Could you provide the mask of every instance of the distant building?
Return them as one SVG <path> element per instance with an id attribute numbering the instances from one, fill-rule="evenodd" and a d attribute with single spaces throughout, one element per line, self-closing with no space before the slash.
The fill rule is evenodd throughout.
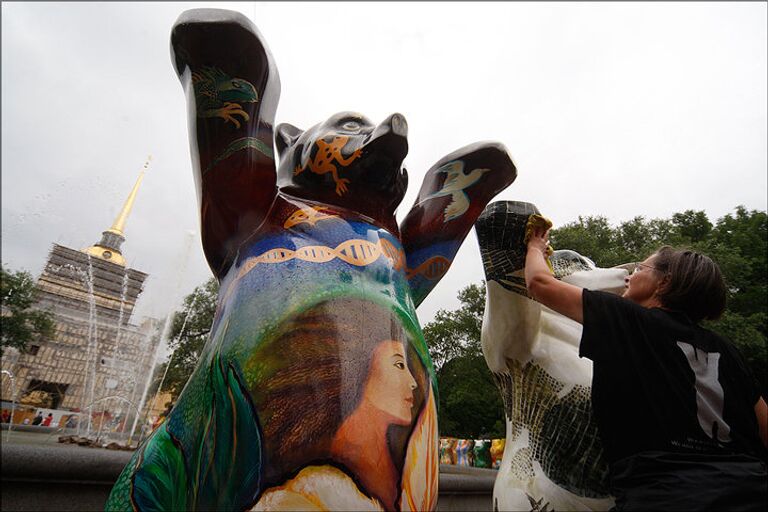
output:
<path id="1" fill-rule="evenodd" d="M 15 397 L 18 403 L 41 408 L 101 411 L 106 408 L 114 415 L 119 410 L 124 421 L 140 404 L 152 372 L 155 352 L 160 339 L 161 322 L 147 317 L 137 325 L 131 323 L 132 314 L 147 274 L 127 267 L 120 246 L 125 240 L 123 229 L 143 177 L 143 170 L 115 222 L 105 231 L 98 243 L 79 251 L 54 243 L 46 264 L 37 282 L 37 302 L 34 307 L 54 313 L 55 333 L 50 339 L 28 345 L 24 352 L 7 348 L 2 361 L 2 370 L 8 370 L 14 375 L 15 391 L 9 378 L 2 379 L 2 400 L 9 401 Z"/>

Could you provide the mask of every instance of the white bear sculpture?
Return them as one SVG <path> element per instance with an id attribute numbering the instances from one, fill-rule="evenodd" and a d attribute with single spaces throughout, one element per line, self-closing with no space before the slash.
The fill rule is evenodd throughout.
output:
<path id="1" fill-rule="evenodd" d="M 487 293 L 481 340 L 484 356 L 503 397 L 506 420 L 506 444 L 493 493 L 494 510 L 609 510 L 615 503 L 608 490 L 607 469 L 591 408 L 592 362 L 577 355 L 582 326 L 532 300 L 526 290 L 523 272 L 526 249 L 524 241 L 525 228 L 530 215 L 539 213 L 534 204 L 518 202 L 497 202 L 488 206 L 475 224 L 487 281 Z M 591 260 L 572 251 L 555 251 L 550 260 L 556 277 L 582 287 L 619 293 L 624 288 L 625 268 L 597 268 Z"/>

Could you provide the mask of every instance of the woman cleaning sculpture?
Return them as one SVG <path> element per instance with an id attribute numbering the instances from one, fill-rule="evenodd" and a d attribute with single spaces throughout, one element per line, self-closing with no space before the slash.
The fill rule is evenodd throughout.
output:
<path id="1" fill-rule="evenodd" d="M 766 463 L 768 408 L 741 356 L 731 343 L 699 325 L 700 320 L 716 320 L 725 309 L 726 289 L 719 267 L 707 256 L 691 251 L 663 247 L 634 267 L 622 296 L 588 290 L 554 279 L 547 265 L 548 227 L 534 220 L 526 254 L 525 279 L 528 292 L 540 303 L 584 325 L 579 355 L 593 360 L 592 400 L 594 413 L 609 465 L 610 484 L 617 510 L 765 510 L 768 502 Z"/>

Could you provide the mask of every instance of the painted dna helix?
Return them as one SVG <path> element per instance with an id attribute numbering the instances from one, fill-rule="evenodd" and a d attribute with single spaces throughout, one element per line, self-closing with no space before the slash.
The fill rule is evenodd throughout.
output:
<path id="1" fill-rule="evenodd" d="M 413 269 L 407 268 L 404 252 L 388 240 L 382 238 L 375 242 L 362 239 L 349 239 L 334 247 L 319 245 L 310 245 L 294 249 L 280 247 L 271 249 L 246 260 L 240 269 L 236 277 L 235 282 L 239 280 L 260 264 L 277 264 L 287 262 L 295 259 L 313 263 L 326 263 L 338 258 L 347 263 L 360 267 L 370 265 L 383 256 L 392 261 L 394 270 L 405 269 L 407 280 L 419 274 L 430 280 L 436 280 L 443 276 L 450 266 L 451 261 L 442 256 L 434 256 L 428 259 Z M 234 287 L 230 285 L 225 298 Z"/>
<path id="2" fill-rule="evenodd" d="M 302 247 L 295 250 L 286 248 L 274 248 L 259 255 L 246 260 L 238 274 L 237 279 L 241 278 L 253 269 L 257 264 L 274 264 L 286 262 L 295 259 L 316 263 L 326 263 L 337 258 L 356 266 L 366 266 L 376 261 L 383 255 L 392 261 L 395 269 L 399 270 L 405 268 L 405 257 L 402 251 L 385 239 L 380 239 L 376 242 L 360 239 L 348 239 L 334 248 L 318 245 L 311 245 Z"/>

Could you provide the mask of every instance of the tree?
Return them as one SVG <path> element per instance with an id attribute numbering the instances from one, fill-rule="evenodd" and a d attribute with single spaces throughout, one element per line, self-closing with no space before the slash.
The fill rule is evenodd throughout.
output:
<path id="1" fill-rule="evenodd" d="M 758 313 L 765 313 L 768 302 L 768 214 L 756 210 L 748 211 L 742 206 L 738 206 L 735 215 L 726 215 L 718 221 L 707 244 L 717 251 L 721 259 L 728 254 L 734 260 L 724 273 L 732 292 L 729 298 L 729 311 L 746 316 Z M 763 324 L 761 332 L 766 336 L 766 325 Z"/>
<path id="2" fill-rule="evenodd" d="M 458 297 L 462 306 L 457 310 L 453 311 L 439 310 L 436 314 L 434 320 L 424 326 L 423 330 L 434 366 L 438 370 L 451 359 L 468 354 L 481 355 L 480 336 L 485 303 L 485 283 L 479 284 L 470 284 L 459 292 Z"/>
<path id="3" fill-rule="evenodd" d="M 739 348 L 760 383 L 764 397 L 768 397 L 768 368 L 766 364 L 766 345 L 768 338 L 768 315 L 766 309 L 768 302 L 768 214 L 755 210 L 749 211 L 738 205 L 734 215 L 729 214 L 718 220 L 709 237 L 698 244 L 702 251 L 710 255 L 722 269 L 729 289 L 728 306 L 722 319 L 717 322 L 707 322 L 706 326 L 732 340 Z"/>
<path id="4" fill-rule="evenodd" d="M 183 310 L 175 313 L 172 319 L 172 324 L 169 335 L 169 346 L 173 351 L 168 362 L 168 370 L 161 390 L 171 392 L 175 399 L 180 393 L 196 366 L 211 329 L 216 309 L 216 303 L 219 286 L 218 282 L 215 278 L 211 278 L 203 284 L 195 288 L 193 292 L 184 298 Z"/>
<path id="5" fill-rule="evenodd" d="M 579 216 L 577 221 L 551 231 L 550 236 L 551 245 L 555 248 L 568 248 L 592 259 L 600 266 L 611 266 L 622 263 L 621 257 L 614 254 L 616 248 L 618 244 L 616 231 L 610 225 L 607 218 L 603 216 L 593 216 L 583 217 Z M 595 258 L 600 257 L 600 262 Z"/>
<path id="6" fill-rule="evenodd" d="M 36 298 L 37 289 L 33 278 L 28 272 L 20 271 L 6 271 L 4 267 L 0 264 L 0 295 L 2 299 L 2 333 L 0 345 L 0 355 L 3 355 L 3 347 L 14 347 L 20 350 L 24 350 L 29 342 L 40 340 L 51 337 L 54 332 L 54 321 L 51 313 L 33 308 Z"/>
<path id="7" fill-rule="evenodd" d="M 439 310 L 433 321 L 425 325 L 423 330 L 436 371 L 439 393 L 439 425 L 441 435 L 464 438 L 493 437 L 504 437 L 503 403 L 481 351 L 480 336 L 485 304 L 485 283 L 469 285 L 459 292 L 460 309 L 452 311 Z"/>
<path id="8" fill-rule="evenodd" d="M 693 243 L 701 242 L 707 238 L 711 232 L 713 226 L 703 211 L 686 210 L 685 212 L 677 213 L 672 216 L 672 221 L 678 232 L 681 237 L 689 240 Z"/>

